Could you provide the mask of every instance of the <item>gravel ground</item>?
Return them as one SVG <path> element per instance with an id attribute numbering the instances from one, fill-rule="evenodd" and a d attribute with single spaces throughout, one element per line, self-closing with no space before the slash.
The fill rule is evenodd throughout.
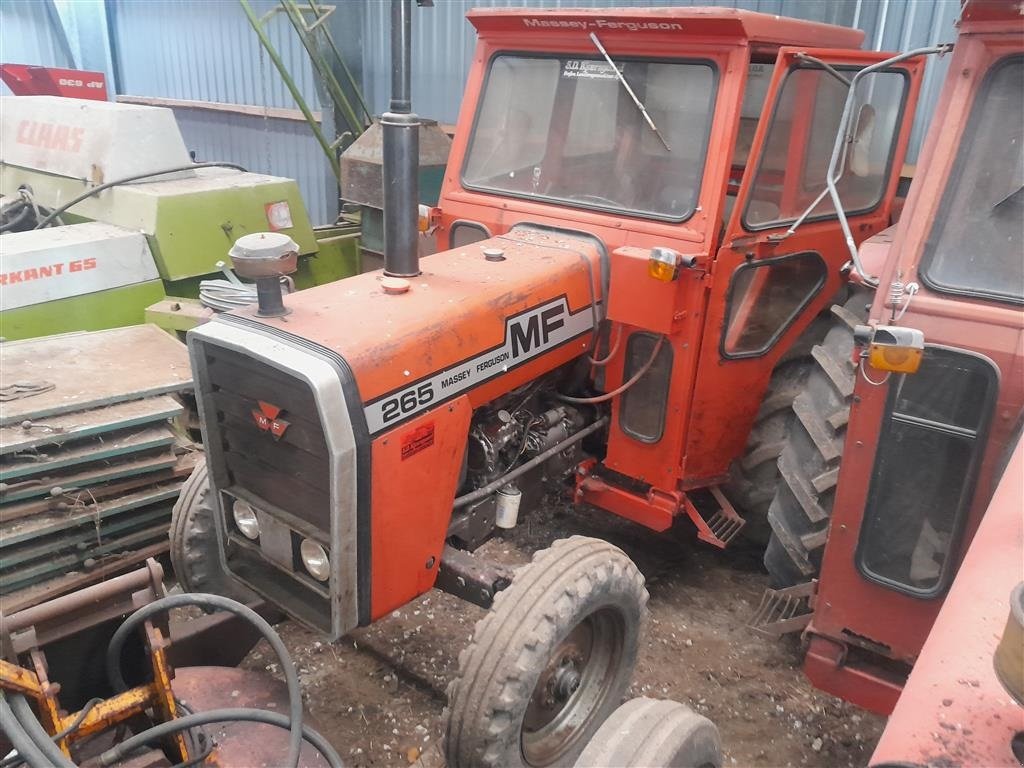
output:
<path id="1" fill-rule="evenodd" d="M 597 510 L 576 510 L 556 501 L 530 516 L 511 535 L 488 542 L 477 553 L 510 564 L 525 563 L 534 552 L 559 538 L 578 533 L 606 538 L 627 551 L 647 578 L 651 617 L 642 645 L 630 695 L 677 699 L 712 719 L 721 731 L 728 766 L 866 766 L 885 720 L 813 689 L 800 670 L 802 652 L 797 635 L 776 639 L 760 635 L 745 626 L 768 582 L 754 552 L 731 549 L 723 553 L 669 534 L 659 536 Z M 290 622 L 278 627 L 299 668 L 307 708 L 336 747 L 352 766 L 406 766 L 420 759 L 427 765 L 437 765 L 446 686 L 457 673 L 457 656 L 485 611 L 434 590 L 373 625 L 332 644 L 322 643 L 314 634 Z M 266 646 L 258 645 L 243 666 L 279 673 Z"/>

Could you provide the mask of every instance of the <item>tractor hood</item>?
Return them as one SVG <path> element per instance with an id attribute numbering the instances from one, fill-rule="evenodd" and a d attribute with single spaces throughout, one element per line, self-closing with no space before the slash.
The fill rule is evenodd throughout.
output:
<path id="1" fill-rule="evenodd" d="M 342 357 L 353 372 L 371 435 L 464 393 L 473 406 L 578 356 L 590 348 L 594 331 L 603 314 L 604 252 L 594 239 L 525 228 L 423 259 L 421 276 L 397 282 L 379 272 L 367 273 L 285 297 L 289 314 L 280 318 L 259 318 L 254 307 L 231 314 L 314 344 Z M 429 384 L 433 394 L 423 403 L 421 397 L 401 403 L 401 395 Z M 397 412 L 391 401 L 396 397 L 400 403 Z M 502 376 L 522 368 L 521 375 Z"/>

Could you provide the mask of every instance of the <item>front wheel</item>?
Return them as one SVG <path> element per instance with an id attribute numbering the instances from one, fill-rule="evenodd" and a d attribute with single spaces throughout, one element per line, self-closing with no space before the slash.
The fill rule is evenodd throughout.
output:
<path id="1" fill-rule="evenodd" d="M 247 604 L 257 598 L 256 594 L 234 581 L 225 570 L 220 557 L 215 529 L 217 512 L 214 505 L 206 462 L 201 460 L 183 486 L 178 499 L 173 508 L 170 529 L 170 557 L 175 576 L 184 591 L 213 593 L 231 598 Z"/>
<path id="2" fill-rule="evenodd" d="M 681 703 L 667 700 L 658 700 L 641 697 L 630 700 L 618 708 L 604 723 L 587 746 L 576 763 L 574 768 L 722 768 L 721 742 L 717 727 L 707 718 L 696 713 Z"/>
<path id="3" fill-rule="evenodd" d="M 532 562 L 518 571 L 511 586 L 498 594 L 488 615 L 477 624 L 471 644 L 460 656 L 460 677 L 450 686 L 446 747 L 448 765 L 454 768 L 571 765 L 598 728 L 619 704 L 629 684 L 638 649 L 640 630 L 646 619 L 647 593 L 642 575 L 623 552 L 607 542 L 575 535 L 537 553 Z"/>

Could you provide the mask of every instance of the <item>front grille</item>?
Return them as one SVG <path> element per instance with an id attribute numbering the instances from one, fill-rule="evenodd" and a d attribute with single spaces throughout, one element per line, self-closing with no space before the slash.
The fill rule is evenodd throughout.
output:
<path id="1" fill-rule="evenodd" d="M 330 531 L 330 467 L 328 449 L 313 393 L 306 382 L 243 354 L 217 346 L 202 344 L 207 374 L 202 394 L 211 434 L 207 436 L 220 450 L 209 450 L 216 486 L 249 498 L 258 505 L 262 500 L 264 508 L 281 510 L 324 531 Z M 260 400 L 280 409 L 279 419 L 289 423 L 279 440 L 257 425 L 253 412 L 259 410 Z"/>

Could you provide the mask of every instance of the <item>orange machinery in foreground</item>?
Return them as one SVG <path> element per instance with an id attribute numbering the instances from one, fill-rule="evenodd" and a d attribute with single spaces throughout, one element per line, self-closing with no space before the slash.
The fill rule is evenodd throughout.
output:
<path id="1" fill-rule="evenodd" d="M 1024 679 L 1021 674 L 1024 650 L 1021 622 L 1024 609 L 1018 587 L 1024 576 L 1024 444 L 1019 441 L 976 535 L 874 753 L 870 764 L 874 767 L 928 765 L 971 765 L 1015 768 L 1024 762 Z M 994 657 L 1001 642 L 1005 644 L 1000 653 L 1008 656 L 1000 661 L 1001 677 Z"/>

